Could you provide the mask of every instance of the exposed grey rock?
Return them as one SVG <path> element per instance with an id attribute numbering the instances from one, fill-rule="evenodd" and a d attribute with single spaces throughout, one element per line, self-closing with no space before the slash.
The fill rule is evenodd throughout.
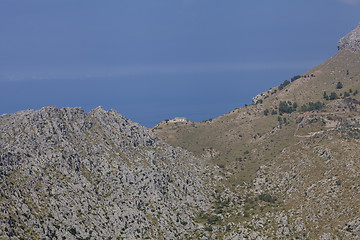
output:
<path id="1" fill-rule="evenodd" d="M 338 50 L 349 50 L 355 52 L 359 52 L 360 50 L 360 22 L 359 24 L 355 29 L 339 40 L 338 45 Z"/>
<path id="2" fill-rule="evenodd" d="M 37 111 L 29 110 L 0 116 L 0 238 L 48 239 L 53 238 L 64 239 L 98 239 L 117 238 L 134 239 L 138 238 L 165 239 L 184 238 L 200 227 L 193 219 L 198 211 L 207 209 L 210 201 L 208 187 L 204 183 L 206 169 L 200 161 L 184 150 L 167 145 L 146 128 L 127 119 L 115 111 L 106 111 L 100 107 L 86 114 L 81 108 L 66 108 L 46 107 Z"/>

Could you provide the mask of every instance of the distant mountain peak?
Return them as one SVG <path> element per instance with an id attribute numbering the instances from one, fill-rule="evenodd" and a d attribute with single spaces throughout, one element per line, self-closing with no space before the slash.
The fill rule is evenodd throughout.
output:
<path id="1" fill-rule="evenodd" d="M 93 111 L 101 112 L 105 112 L 104 108 L 101 106 L 96 107 L 98 108 L 93 109 Z"/>
<path id="2" fill-rule="evenodd" d="M 360 52 L 360 21 L 359 24 L 355 29 L 339 40 L 338 45 L 338 50 L 349 50 L 355 52 Z"/>

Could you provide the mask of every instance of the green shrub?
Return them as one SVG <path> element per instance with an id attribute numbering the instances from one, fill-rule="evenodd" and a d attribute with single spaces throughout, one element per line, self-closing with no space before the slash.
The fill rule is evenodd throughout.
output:
<path id="1" fill-rule="evenodd" d="M 302 77 L 299 75 L 297 75 L 291 78 L 291 82 L 292 82 Z"/>
<path id="2" fill-rule="evenodd" d="M 216 224 L 217 222 L 221 220 L 219 216 L 215 215 L 212 215 L 208 217 L 207 222 L 212 225 Z"/>
<path id="3" fill-rule="evenodd" d="M 329 100 L 329 97 L 325 91 L 324 90 L 323 97 L 324 99 Z"/>
<path id="4" fill-rule="evenodd" d="M 75 228 L 71 228 L 70 230 L 69 228 L 69 232 L 73 235 L 76 235 L 76 229 Z"/>
<path id="5" fill-rule="evenodd" d="M 342 89 L 343 88 L 343 84 L 339 81 L 337 84 L 336 88 L 338 89 Z"/>
<path id="6" fill-rule="evenodd" d="M 262 104 L 263 102 L 263 100 L 261 99 L 257 101 L 256 104 Z"/>
<path id="7" fill-rule="evenodd" d="M 296 110 L 291 106 L 289 106 L 289 103 L 285 101 L 280 101 L 279 108 L 279 112 L 280 114 L 285 113 L 291 113 Z"/>
<path id="8" fill-rule="evenodd" d="M 207 226 L 206 228 L 205 226 L 205 231 L 209 231 L 209 232 L 213 231 L 212 227 L 211 226 Z"/>
<path id="9" fill-rule="evenodd" d="M 329 97 L 330 100 L 335 100 L 339 98 L 337 94 L 335 92 L 331 92 L 330 96 Z"/>
<path id="10" fill-rule="evenodd" d="M 279 85 L 278 89 L 281 90 L 285 87 L 290 84 L 290 81 L 286 80 L 281 84 Z"/>
<path id="11" fill-rule="evenodd" d="M 224 164 L 218 164 L 219 168 L 223 168 L 221 169 L 225 168 L 225 165 Z"/>
<path id="12" fill-rule="evenodd" d="M 269 194 L 261 194 L 260 196 L 259 194 L 259 199 L 263 201 L 271 203 L 275 203 L 277 200 L 277 199 L 274 195 L 274 197 Z"/>
<path id="13" fill-rule="evenodd" d="M 325 105 L 325 104 L 319 101 L 315 102 L 317 103 L 310 102 L 301 106 L 301 110 L 302 112 L 311 111 L 318 110 L 322 109 Z"/>

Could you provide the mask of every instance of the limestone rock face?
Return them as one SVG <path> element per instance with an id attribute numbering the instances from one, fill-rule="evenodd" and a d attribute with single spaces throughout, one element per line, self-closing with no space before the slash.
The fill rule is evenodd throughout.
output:
<path id="1" fill-rule="evenodd" d="M 127 119 L 115 111 L 106 111 L 100 107 L 86 114 L 81 108 L 67 108 L 45 107 L 38 111 L 30 110 L 0 116 L 0 239 L 7 239 L 124 239 L 169 239 L 184 238 L 200 226 L 193 220 L 196 213 L 207 208 L 210 200 L 204 181 L 204 168 L 200 161 L 184 150 L 171 147 L 158 138 L 148 129 Z"/>
<path id="2" fill-rule="evenodd" d="M 345 49 L 355 52 L 360 52 L 360 22 L 359 24 L 355 29 L 345 36 L 339 40 L 338 45 L 338 50 L 347 50 Z"/>

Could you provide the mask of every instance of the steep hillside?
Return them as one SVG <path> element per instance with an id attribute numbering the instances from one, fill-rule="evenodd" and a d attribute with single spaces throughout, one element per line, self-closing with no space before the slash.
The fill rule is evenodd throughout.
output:
<path id="1" fill-rule="evenodd" d="M 211 211 L 222 217 L 222 222 L 215 223 L 226 227 L 225 239 L 276 239 L 360 239 L 360 213 L 358 208 L 360 196 L 359 166 L 360 122 L 360 50 L 358 43 L 360 39 L 360 24 L 356 29 L 340 40 L 338 44 L 339 52 L 327 61 L 305 73 L 293 77 L 279 86 L 256 96 L 252 105 L 238 109 L 212 120 L 199 123 L 192 122 L 180 123 L 163 122 L 152 128 L 155 134 L 170 144 L 182 147 L 206 159 L 212 164 L 219 179 L 228 189 L 219 192 L 215 206 Z"/>
<path id="2" fill-rule="evenodd" d="M 28 110 L 0 117 L 0 238 L 29 239 L 117 239 L 124 238 L 128 239 L 145 238 L 157 239 L 164 238 L 171 239 L 194 235 L 194 231 L 202 227 L 194 221 L 195 214 L 209 206 L 211 183 L 205 183 L 207 172 L 201 161 L 182 149 L 174 148 L 161 141 L 150 130 L 126 119 L 115 111 L 105 111 L 100 107 L 87 114 L 80 108 L 66 108 L 46 107 L 38 111 Z"/>
<path id="3" fill-rule="evenodd" d="M 339 119 L 346 119 L 358 116 L 360 83 L 360 52 L 346 47 L 338 47 L 342 49 L 334 56 L 322 64 L 298 76 L 293 77 L 279 86 L 260 94 L 254 98 L 254 104 L 242 108 L 238 108 L 231 112 L 212 120 L 199 123 L 176 123 L 162 122 L 153 128 L 153 132 L 171 145 L 183 147 L 199 156 L 207 156 L 212 163 L 221 167 L 226 179 L 232 184 L 239 184 L 253 180 L 260 165 L 268 161 L 273 161 L 284 147 L 294 144 L 315 132 L 331 129 L 337 124 L 335 120 L 327 119 L 335 113 Z M 321 121 L 310 123 L 307 119 L 310 114 L 316 114 Z M 360 32 L 359 26 L 353 32 Z"/>
<path id="4" fill-rule="evenodd" d="M 360 203 L 360 160 L 359 156 L 360 132 L 360 121 L 343 121 L 335 128 L 324 133 L 319 133 L 303 138 L 295 144 L 284 148 L 273 161 L 268 161 L 260 166 L 252 183 L 245 186 L 238 185 L 233 191 L 226 190 L 220 191 L 213 208 L 199 216 L 207 216 L 215 213 L 221 220 L 213 222 L 215 226 L 221 226 L 227 230 L 217 236 L 221 239 L 360 239 L 360 212 L 358 207 Z"/>

